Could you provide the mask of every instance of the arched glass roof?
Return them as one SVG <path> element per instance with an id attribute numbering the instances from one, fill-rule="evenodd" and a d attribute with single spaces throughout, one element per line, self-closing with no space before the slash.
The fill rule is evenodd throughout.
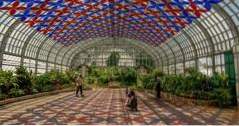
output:
<path id="1" fill-rule="evenodd" d="M 113 41 L 113 38 L 120 38 L 125 43 L 131 42 L 134 47 L 142 49 L 153 57 L 158 67 L 159 67 L 167 73 L 182 73 L 187 67 L 196 67 L 201 69 L 207 74 L 217 71 L 222 72 L 225 70 L 224 65 L 223 53 L 230 50 L 238 44 L 239 16 L 239 0 L 112 0 L 57 0 L 53 1 L 47 0 L 0 0 L 0 69 L 12 70 L 19 65 L 23 65 L 37 73 L 42 73 L 54 69 L 64 70 L 70 67 L 72 62 L 77 59 L 73 58 L 84 48 L 99 45 L 104 45 L 106 41 Z"/>
<path id="2" fill-rule="evenodd" d="M 61 43 L 68 45 L 92 38 L 103 37 L 120 37 L 134 39 L 148 43 L 153 45 L 157 45 L 163 42 L 168 38 L 171 37 L 198 18 L 211 9 L 213 4 L 219 3 L 222 0 L 154 0 L 57 0 L 53 1 L 47 0 L 2 0 L 0 3 L 0 9 L 15 17 L 19 20 L 26 23 L 29 26 Z M 21 28 L 24 33 L 29 35 L 31 31 L 23 31 L 27 29 Z"/>

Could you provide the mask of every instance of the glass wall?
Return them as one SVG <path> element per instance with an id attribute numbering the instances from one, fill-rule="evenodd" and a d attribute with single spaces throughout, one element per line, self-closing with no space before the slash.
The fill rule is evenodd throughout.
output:
<path id="1" fill-rule="evenodd" d="M 198 67 L 199 71 L 206 75 L 210 75 L 208 76 L 212 75 L 213 72 L 212 67 L 212 58 L 210 57 L 202 57 L 204 58 L 199 58 L 198 61 Z"/>

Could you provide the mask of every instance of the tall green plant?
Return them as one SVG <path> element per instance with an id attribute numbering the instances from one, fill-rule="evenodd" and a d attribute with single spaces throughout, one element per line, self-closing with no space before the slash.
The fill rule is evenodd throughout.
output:
<path id="1" fill-rule="evenodd" d="M 0 70 L 0 99 L 2 99 L 6 98 L 9 94 L 9 93 L 12 88 L 17 88 L 18 86 L 16 82 L 15 84 L 15 77 L 13 76 L 13 72 L 10 71 L 6 71 Z"/>
<path id="2" fill-rule="evenodd" d="M 212 100 L 216 102 L 218 105 L 222 106 L 226 105 L 230 105 L 232 100 L 232 95 L 229 89 L 230 89 L 228 85 L 228 79 L 226 75 L 224 74 L 214 73 L 212 77 L 207 76 L 196 70 L 197 69 L 187 69 L 185 75 L 166 75 L 163 77 L 162 90 L 176 95 L 193 98 L 198 99 Z"/>
<path id="3" fill-rule="evenodd" d="M 155 84 L 155 81 L 154 83 L 155 79 L 154 75 L 147 74 L 149 75 L 142 75 L 140 78 L 142 82 L 143 86 L 143 88 L 148 89 L 153 89 Z"/>
<path id="4" fill-rule="evenodd" d="M 119 60 L 120 60 L 120 56 L 119 52 L 112 52 L 107 60 L 107 66 L 118 66 Z"/>
<path id="5" fill-rule="evenodd" d="M 16 76 L 16 83 L 18 84 L 19 88 L 19 89 L 23 90 L 26 94 L 31 94 L 32 92 L 32 88 L 33 84 L 32 83 L 32 79 L 31 75 L 27 70 L 25 67 L 21 66 L 17 67 L 15 72 Z"/>
<path id="6" fill-rule="evenodd" d="M 130 86 L 134 84 L 136 84 L 137 80 L 137 73 L 135 69 L 133 68 L 126 68 L 128 69 L 123 69 L 121 72 L 120 76 L 121 80 L 120 78 L 122 84 L 124 84 Z"/>

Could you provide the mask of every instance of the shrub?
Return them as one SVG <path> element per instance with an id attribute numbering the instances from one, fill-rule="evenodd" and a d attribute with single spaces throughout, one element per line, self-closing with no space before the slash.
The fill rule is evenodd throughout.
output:
<path id="1" fill-rule="evenodd" d="M 121 81 L 121 83 L 126 84 L 124 85 L 130 86 L 134 84 L 136 84 L 137 80 L 137 73 L 135 69 L 131 68 L 126 68 L 128 69 L 123 69 L 120 75 Z"/>
<path id="2" fill-rule="evenodd" d="M 210 78 L 210 83 L 213 89 L 214 88 L 229 88 L 227 81 L 228 83 L 228 76 L 224 74 L 214 73 L 216 74 L 212 74 L 214 75 Z"/>
<path id="3" fill-rule="evenodd" d="M 6 99 L 8 96 L 8 95 L 1 93 L 0 94 L 0 100 Z"/>
<path id="4" fill-rule="evenodd" d="M 142 82 L 144 88 L 147 89 L 153 89 L 155 84 L 155 77 L 152 75 L 142 75 L 140 78 Z"/>
<path id="5" fill-rule="evenodd" d="M 157 76 L 162 77 L 164 76 L 164 73 L 159 69 L 154 69 L 152 74 L 155 79 Z"/>
<path id="6" fill-rule="evenodd" d="M 216 103 L 217 104 L 221 107 L 223 107 L 227 105 L 230 105 L 232 100 L 232 96 L 229 89 L 219 88 L 215 89 L 214 88 L 213 92 L 210 93 L 210 99 L 214 99 Z"/>
<path id="7" fill-rule="evenodd" d="M 2 98 L 6 98 L 6 97 L 10 91 L 12 87 L 13 88 L 18 86 L 16 82 L 15 84 L 15 77 L 13 76 L 13 72 L 9 71 L 4 71 L 0 70 L 0 94 Z"/>
<path id="8" fill-rule="evenodd" d="M 48 73 L 46 73 L 41 75 L 40 75 L 35 78 L 35 83 L 34 88 L 39 92 L 45 92 L 54 90 L 54 85 L 52 83 L 52 81 L 51 81 Z"/>
<path id="9" fill-rule="evenodd" d="M 76 75 L 77 77 L 78 72 L 74 70 L 66 70 L 65 73 L 68 78 L 70 82 L 74 82 L 75 80 Z"/>
<path id="10" fill-rule="evenodd" d="M 25 67 L 21 66 L 20 66 L 18 67 L 17 67 L 15 72 L 16 76 L 16 83 L 18 84 L 19 88 L 20 89 L 24 91 L 26 95 L 27 94 L 31 94 L 32 92 L 32 85 L 33 87 L 31 75 L 27 70 Z"/>
<path id="11" fill-rule="evenodd" d="M 84 78 L 86 83 L 89 84 L 94 84 L 96 82 L 96 78 L 91 76 L 86 76 L 88 77 Z"/>
<path id="12" fill-rule="evenodd" d="M 232 95 L 230 91 L 230 89 L 228 85 L 228 79 L 226 75 L 222 74 L 216 73 L 211 77 L 206 76 L 194 69 L 188 69 L 185 75 L 166 75 L 162 78 L 162 82 L 161 87 L 163 91 L 171 93 L 180 96 L 192 98 L 196 99 L 213 100 L 219 105 L 221 106 L 230 105 L 232 100 Z"/>
<path id="13" fill-rule="evenodd" d="M 17 97 L 25 95 L 24 91 L 21 89 L 16 88 L 12 88 L 9 93 L 9 96 L 12 97 Z"/>
<path id="14" fill-rule="evenodd" d="M 108 84 L 109 80 L 108 76 L 106 75 L 101 75 L 98 79 L 99 84 L 104 85 Z"/>

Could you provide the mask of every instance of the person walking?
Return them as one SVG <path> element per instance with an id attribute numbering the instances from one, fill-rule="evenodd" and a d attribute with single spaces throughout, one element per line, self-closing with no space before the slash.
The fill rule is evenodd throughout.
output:
<path id="1" fill-rule="evenodd" d="M 159 76 L 156 76 L 156 80 L 155 78 L 156 84 L 155 90 L 156 92 L 156 96 L 158 99 L 162 96 L 160 96 L 161 90 L 161 81 Z"/>
<path id="2" fill-rule="evenodd" d="M 79 94 L 78 96 L 79 90 L 82 97 L 84 96 L 83 93 L 83 80 L 82 75 L 79 75 L 76 79 L 75 81 L 76 85 L 76 97 L 79 97 Z"/>

